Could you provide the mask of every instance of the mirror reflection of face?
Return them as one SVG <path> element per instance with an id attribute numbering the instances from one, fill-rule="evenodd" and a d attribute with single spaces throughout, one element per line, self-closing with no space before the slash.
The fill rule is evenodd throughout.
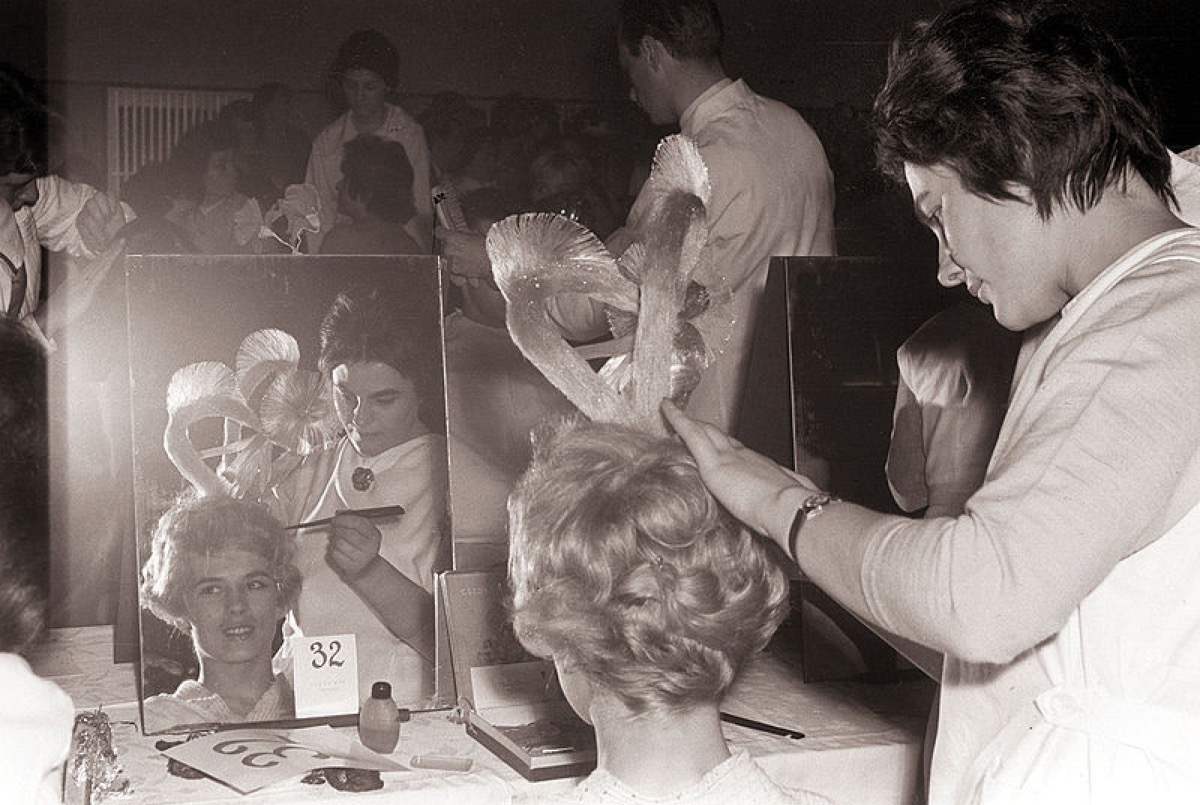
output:
<path id="1" fill-rule="evenodd" d="M 39 193 L 36 182 L 36 175 L 32 173 L 8 173 L 0 176 L 0 200 L 7 204 L 14 212 L 24 207 L 31 207 L 39 200 Z"/>
<path id="2" fill-rule="evenodd" d="M 331 373 L 336 413 L 352 445 L 362 456 L 374 456 L 420 435 L 426 430 L 418 418 L 418 398 L 415 382 L 387 364 L 376 362 L 339 364 Z"/>
<path id="3" fill-rule="evenodd" d="M 252 663 L 271 656 L 277 621 L 285 614 L 279 605 L 279 592 L 267 558 L 257 553 L 240 549 L 226 549 L 202 556 L 194 556 L 193 578 L 185 597 L 194 642 L 202 663 L 207 658 L 226 664 Z"/>
<path id="4" fill-rule="evenodd" d="M 386 81 L 373 71 L 361 68 L 346 70 L 341 79 L 341 86 L 346 102 L 356 117 L 373 118 L 383 111 L 388 89 Z"/>

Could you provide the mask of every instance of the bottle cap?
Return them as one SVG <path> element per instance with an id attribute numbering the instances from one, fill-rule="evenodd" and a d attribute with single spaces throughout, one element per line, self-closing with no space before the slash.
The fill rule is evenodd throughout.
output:
<path id="1" fill-rule="evenodd" d="M 370 697 L 377 699 L 391 699 L 391 688 L 390 683 L 383 681 L 373 683 Z"/>

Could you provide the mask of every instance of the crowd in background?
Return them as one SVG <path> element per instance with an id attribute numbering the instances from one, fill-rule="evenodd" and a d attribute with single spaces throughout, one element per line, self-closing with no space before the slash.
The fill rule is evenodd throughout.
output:
<path id="1" fill-rule="evenodd" d="M 456 92 L 436 94 L 415 117 L 429 157 L 414 159 L 403 149 L 381 147 L 377 140 L 388 140 L 386 133 L 356 133 L 351 167 L 340 163 L 343 186 L 336 189 L 329 220 L 358 227 L 332 240 L 311 236 L 300 250 L 309 253 L 430 253 L 430 237 L 394 237 L 382 230 L 403 230 L 418 213 L 417 204 L 397 204 L 385 197 L 405 194 L 418 182 L 454 193 L 464 206 L 501 212 L 544 211 L 565 213 L 603 237 L 618 228 L 647 173 L 659 132 L 637 120 L 633 107 L 575 107 L 568 111 L 552 100 L 511 94 L 484 105 Z M 120 195 L 143 221 L 128 232 L 138 250 L 155 253 L 244 254 L 282 251 L 278 243 L 238 223 L 259 218 L 282 200 L 289 186 L 306 183 L 314 138 L 293 121 L 293 91 L 281 82 L 257 86 L 250 99 L 232 101 L 212 120 L 198 124 L 182 136 L 167 160 L 149 162 L 123 183 Z M 419 178 L 416 173 L 427 160 L 429 176 Z"/>
<path id="2" fill-rule="evenodd" d="M 278 242 L 252 227 L 283 199 L 288 187 L 308 182 L 318 190 L 321 231 L 309 234 L 299 250 L 309 253 L 428 253 L 433 248 L 424 187 L 456 194 L 461 203 L 509 212 L 555 211 L 579 220 L 604 239 L 623 222 L 648 172 L 655 146 L 668 130 L 649 124 L 633 104 L 624 99 L 602 103 L 568 103 L 513 93 L 494 99 L 472 98 L 447 90 L 428 98 L 402 101 L 394 46 L 377 30 L 356 31 L 344 41 L 327 74 L 329 108 L 337 118 L 315 133 L 296 123 L 294 90 L 283 82 L 259 84 L 248 98 L 230 102 L 217 117 L 184 133 L 166 161 L 145 163 L 121 188 L 121 197 L 146 221 L 131 230 L 141 251 L 168 253 L 260 253 L 284 250 Z M 826 147 L 838 186 L 839 253 L 875 254 L 916 232 L 905 204 L 872 168 L 866 112 L 843 103 L 829 110 L 804 110 Z M 379 177 L 371 187 L 348 180 L 340 188 L 344 144 L 357 135 L 401 142 L 405 152 L 366 146 L 358 151 L 358 176 L 394 177 L 387 187 Z M 385 214 L 354 209 L 354 201 L 381 194 L 395 194 L 410 186 L 415 197 L 411 210 L 381 201 Z M 322 244 L 334 223 L 349 223 L 354 211 L 359 237 L 339 236 L 330 247 Z M 355 119 L 370 102 L 388 119 L 365 126 Z M 364 99 L 358 77 L 379 85 L 375 96 Z M 383 236 L 381 228 L 406 228 L 410 238 Z"/>

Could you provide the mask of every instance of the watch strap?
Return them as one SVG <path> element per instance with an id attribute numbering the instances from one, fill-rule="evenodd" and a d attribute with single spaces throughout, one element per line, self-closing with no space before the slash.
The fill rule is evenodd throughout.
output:
<path id="1" fill-rule="evenodd" d="M 787 546 L 793 562 L 797 562 L 796 545 L 799 533 L 807 521 L 812 517 L 818 514 L 829 504 L 842 501 L 841 499 L 824 492 L 818 492 L 809 496 L 797 509 L 789 529 Z"/>

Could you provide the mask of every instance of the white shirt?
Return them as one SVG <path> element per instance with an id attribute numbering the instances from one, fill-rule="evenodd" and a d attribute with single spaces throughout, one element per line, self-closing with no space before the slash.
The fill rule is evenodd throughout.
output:
<path id="1" fill-rule="evenodd" d="M 70 698 L 53 682 L 37 677 L 23 658 L 14 654 L 0 653 L 0 779 L 0 791 L 5 802 L 45 804 L 61 802 L 62 767 L 69 754 L 74 724 L 74 707 Z"/>
<path id="2" fill-rule="evenodd" d="M 31 207 L 24 207 L 14 212 L 6 205 L 0 205 L 0 250 L 17 267 L 24 265 L 27 277 L 24 299 L 21 305 L 19 321 L 44 344 L 49 343 L 33 316 L 37 310 L 43 281 L 41 246 L 53 251 L 62 251 L 74 257 L 92 258 L 96 257 L 84 245 L 75 224 L 80 211 L 97 191 L 88 185 L 73 183 L 56 176 L 47 176 L 36 179 L 40 199 Z M 5 266 L 0 266 L 0 313 L 7 311 L 13 290 L 14 274 Z"/>
<path id="3" fill-rule="evenodd" d="M 968 501 L 962 517 L 915 521 L 889 517 L 867 532 L 849 555 L 862 591 L 830 589 L 845 601 L 861 595 L 875 624 L 946 654 L 930 790 L 932 804 L 1191 802 L 1200 786 L 1200 613 L 1195 599 L 1200 572 L 1200 408 L 1195 404 L 1200 367 L 1200 232 L 1186 227 L 1147 240 L 1113 263 L 1065 307 L 1060 318 L 1031 347 L 1018 376 L 984 483 Z"/>

